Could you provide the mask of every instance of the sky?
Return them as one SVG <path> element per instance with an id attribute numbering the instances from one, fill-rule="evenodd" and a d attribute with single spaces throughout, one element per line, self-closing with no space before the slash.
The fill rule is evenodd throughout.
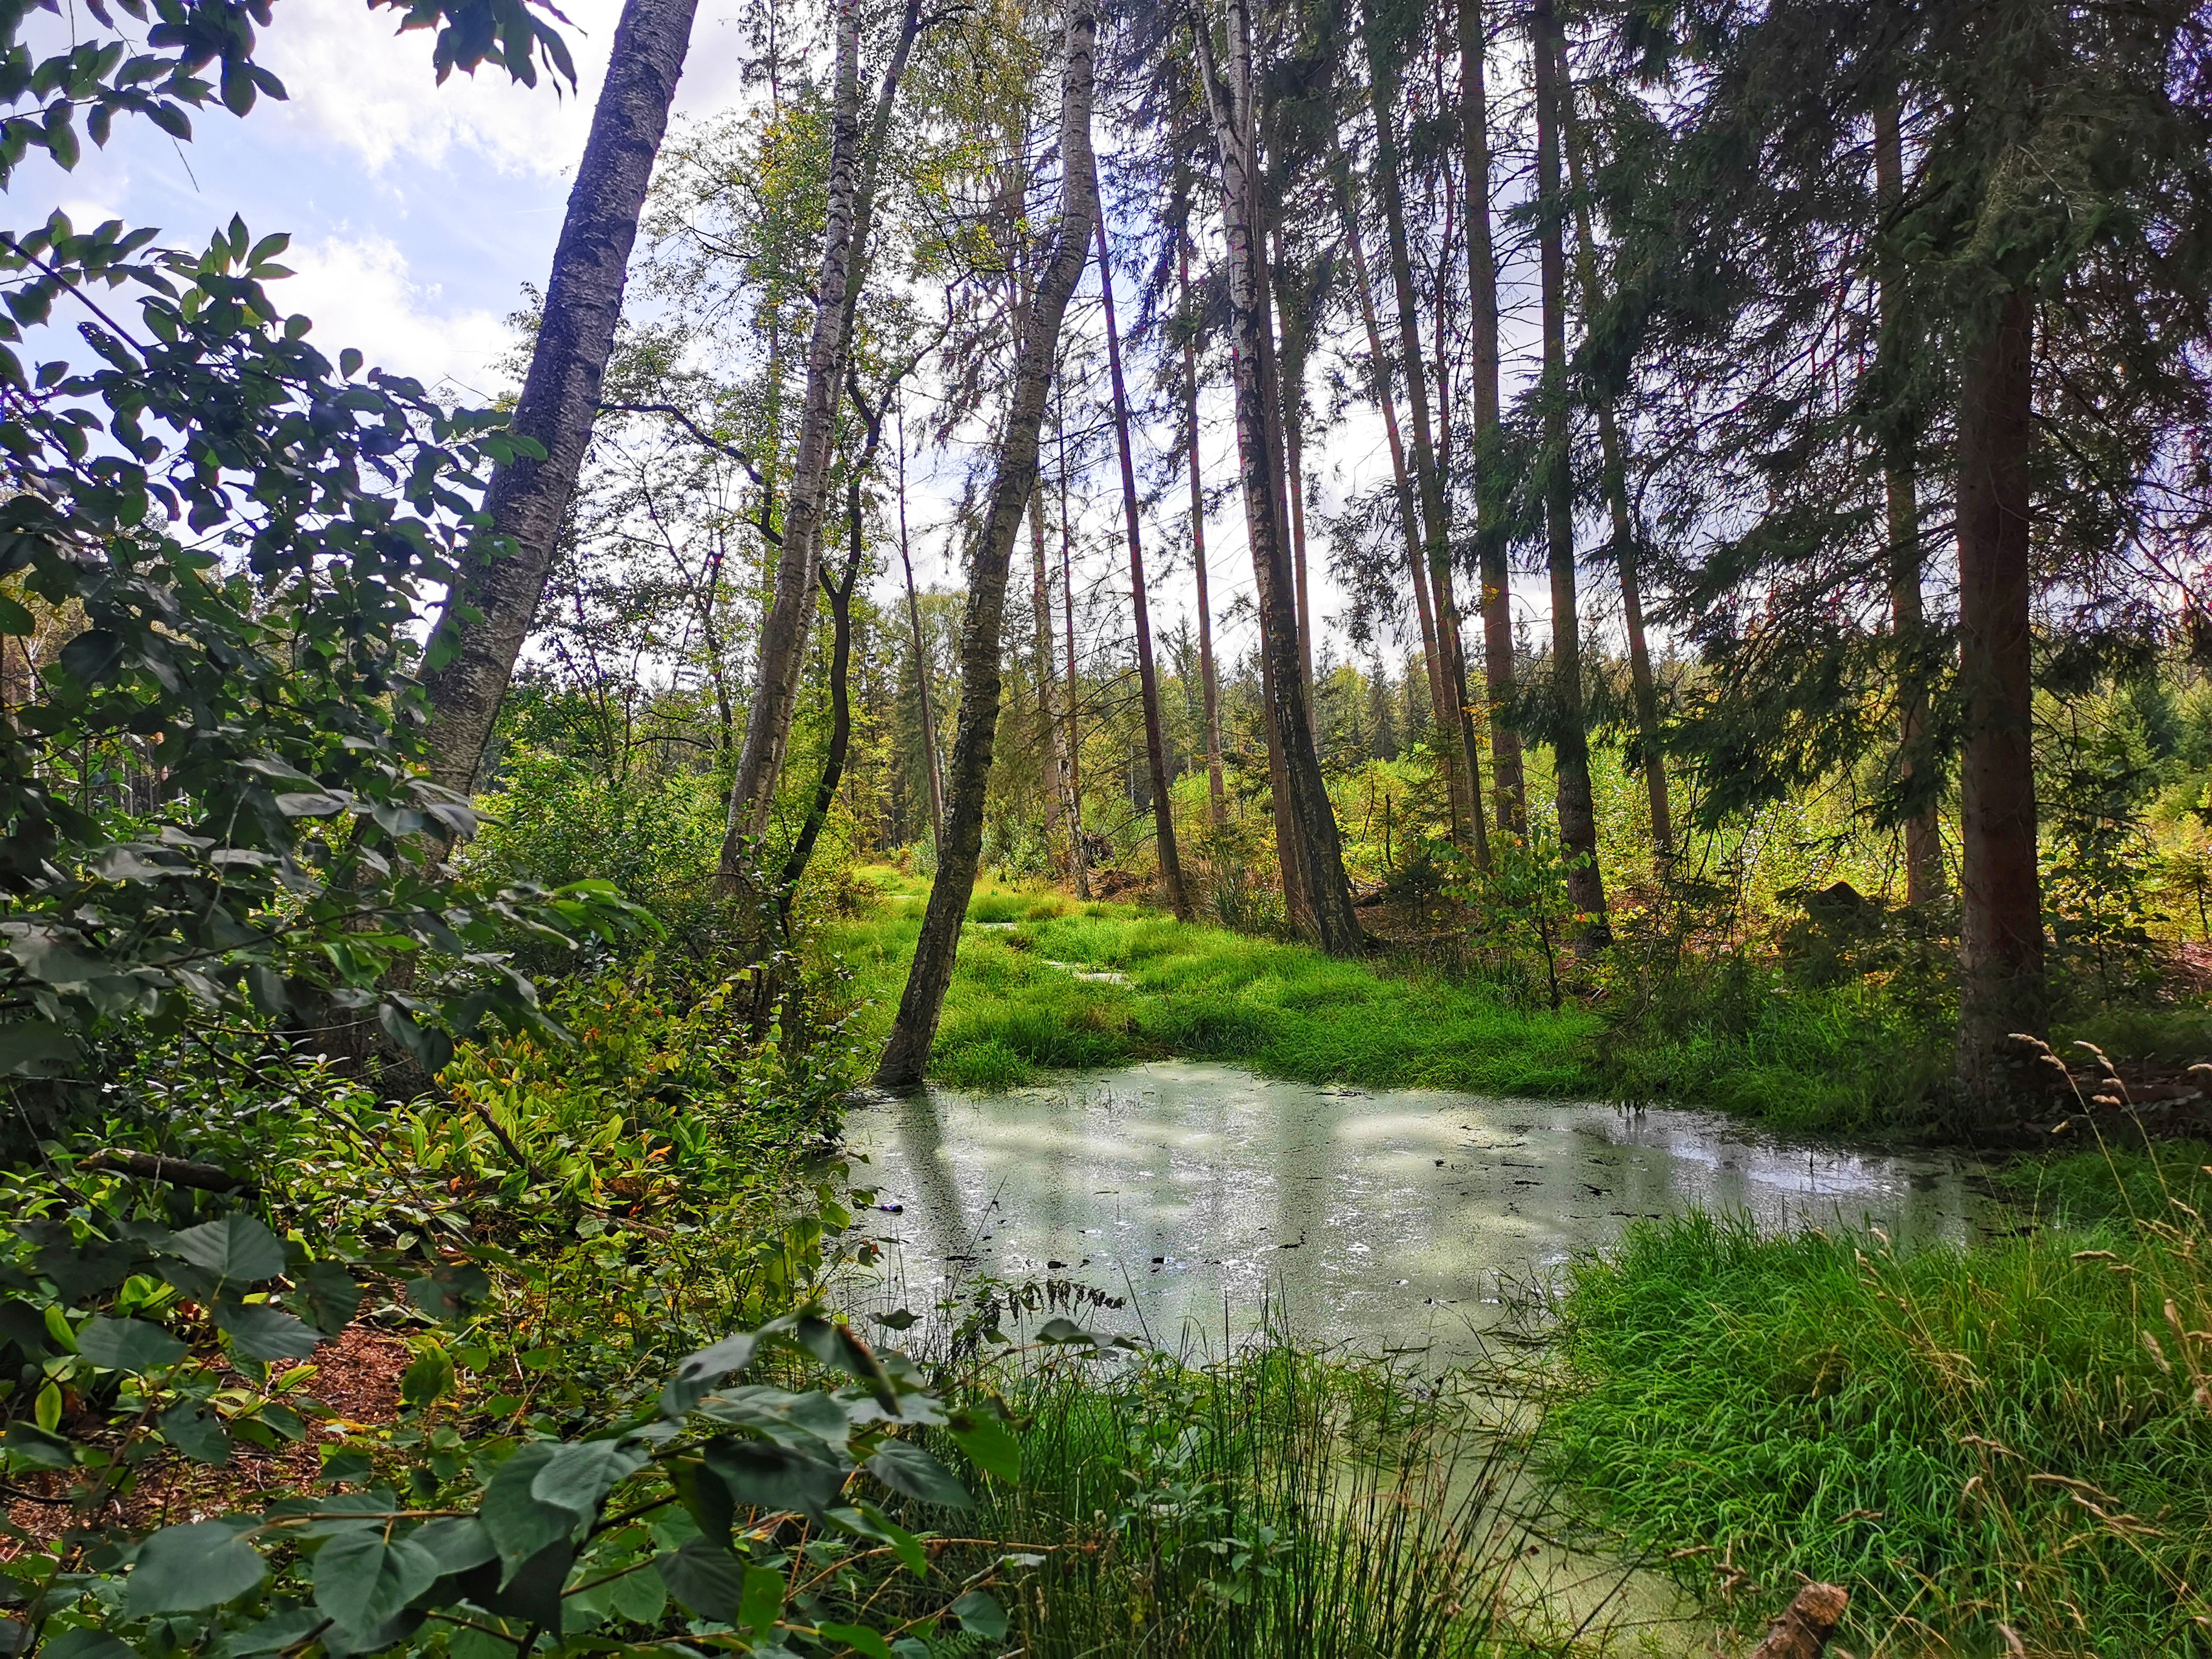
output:
<path id="1" fill-rule="evenodd" d="M 283 261 L 296 271 L 274 291 L 278 303 L 314 319 L 314 339 L 328 353 L 356 345 L 371 363 L 444 386 L 465 401 L 489 400 L 507 385 L 499 368 L 526 283 L 543 287 L 601 77 L 620 0 L 572 0 L 563 7 L 581 84 L 574 92 L 514 85 L 496 66 L 434 83 L 428 33 L 396 33 L 393 11 L 372 11 L 357 0 L 286 0 L 264 36 L 259 60 L 284 81 L 290 98 L 264 102 L 242 120 L 214 106 L 196 117 L 194 141 L 180 145 L 143 121 L 120 120 L 110 143 L 65 173 L 36 151 L 21 167 L 9 194 L 38 215 L 58 204 L 82 227 L 108 218 L 161 228 L 164 243 L 197 246 L 239 213 L 256 237 L 283 229 L 295 239 Z M 712 114 L 737 100 L 742 52 L 733 0 L 702 0 L 674 114 L 678 124 Z M 1323 510 L 1388 466 L 1379 421 L 1361 407 L 1308 460 Z M 961 580 L 946 522 L 949 467 L 916 467 L 917 573 L 923 583 L 957 587 Z M 1190 597 L 1176 490 L 1162 524 L 1146 537 L 1154 568 L 1174 568 L 1152 581 L 1155 627 L 1163 632 L 1188 617 Z M 1253 588 L 1240 505 L 1231 490 L 1206 526 L 1217 616 Z M 1205 466 L 1211 484 L 1233 480 L 1236 458 L 1224 388 L 1208 398 Z M 1310 538 L 1316 617 L 1328 619 L 1344 608 L 1316 535 Z M 1119 500 L 1095 488 L 1086 514 L 1097 541 L 1118 548 Z M 1232 659 L 1251 644 L 1249 624 L 1224 627 L 1218 647 Z M 1138 434 L 1140 471 L 1174 435 L 1165 428 Z M 1120 308 L 1127 318 L 1137 308 L 1124 276 Z M 1096 295 L 1094 267 L 1080 293 Z"/>

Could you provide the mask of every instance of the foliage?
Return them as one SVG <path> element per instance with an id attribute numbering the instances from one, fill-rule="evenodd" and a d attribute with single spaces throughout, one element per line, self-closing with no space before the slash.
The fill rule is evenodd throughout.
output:
<path id="1" fill-rule="evenodd" d="M 1112 1651 L 1156 1659 L 1200 1655 L 1433 1656 L 1522 1652 L 1527 1609 L 1513 1594 L 1513 1565 L 1528 1534 L 1504 1496 L 1520 1466 L 1509 1440 L 1468 1437 L 1470 1403 L 1461 1393 L 1378 1364 L 1322 1359 L 1273 1340 L 1209 1365 L 1152 1353 L 1110 1367 L 1081 1356 L 1053 1360 L 1018 1377 L 1008 1395 L 1020 1427 L 1024 1480 L 979 1493 L 978 1531 L 1041 1557 L 1035 1595 L 1012 1600 L 1010 1641 L 1042 1657 Z M 981 1565 L 988 1556 L 971 1545 L 954 1558 Z"/>
<path id="2" fill-rule="evenodd" d="M 1459 1087 L 1490 1092 L 1565 1096 L 1596 1087 L 1588 1043 L 1597 1021 L 1580 1010 L 1531 1016 L 1506 1006 L 1484 985 L 1458 983 L 1432 970 L 1410 967 L 1399 973 L 1331 959 L 1308 946 L 1260 939 L 1098 903 L 1078 909 L 1044 895 L 1011 902 L 986 891 L 973 902 L 971 917 L 1001 905 L 1061 912 L 1022 921 L 1002 934 L 969 927 L 933 1054 L 933 1075 L 955 1085 L 999 1089 L 1030 1080 L 1038 1066 L 1103 1065 L 1162 1053 L 1235 1061 L 1276 1076 L 1380 1086 Z M 886 1000 L 894 990 L 920 916 L 921 899 L 894 893 L 874 917 L 829 928 L 824 942 L 853 971 L 859 993 Z M 883 1017 L 880 1000 L 854 1022 L 863 1032 L 878 1029 Z"/>
<path id="3" fill-rule="evenodd" d="M 884 1512 L 895 1494 L 947 1510 L 969 1507 L 968 1491 L 904 1430 L 933 1426 L 1001 1479 L 1018 1472 L 1004 1423 L 984 1408 L 945 1407 L 902 1355 L 879 1352 L 808 1304 L 751 1330 L 732 1333 L 684 1360 L 653 1401 L 621 1405 L 588 1437 L 402 1435 L 391 1443 L 404 1476 L 387 1486 L 359 1458 L 333 1457 L 325 1466 L 325 1492 L 161 1528 L 135 1540 L 102 1525 L 64 1542 L 90 1545 L 72 1565 L 53 1552 L 18 1554 L 9 1569 L 19 1634 L 71 1651 L 167 1650 L 217 1641 L 256 1650 L 316 1643 L 334 1656 L 432 1644 L 468 1631 L 531 1645 L 538 1632 L 588 1645 L 597 1632 L 682 1626 L 721 1632 L 738 1651 L 769 1649 L 782 1629 L 835 1650 L 927 1652 L 917 1636 L 938 1626 L 1004 1629 L 988 1566 L 884 1632 L 844 1621 L 854 1565 L 882 1557 L 922 1582 L 932 1577 L 924 1542 Z M 359 1302 L 361 1289 L 344 1271 L 292 1263 L 286 1245 L 252 1215 L 229 1209 L 178 1233 L 133 1216 L 82 1209 L 64 1220 L 18 1225 L 27 1249 L 9 1277 L 8 1356 L 39 1389 L 33 1421 L 11 1423 L 5 1443 L 9 1470 L 48 1469 L 71 1480 L 70 1508 L 88 1517 L 126 1486 L 155 1437 L 205 1463 L 224 1462 L 230 1434 L 301 1434 L 301 1367 L 270 1378 L 267 1392 L 216 1389 L 214 1365 L 191 1351 L 209 1305 L 233 1365 L 260 1382 L 273 1361 L 305 1359 Z M 417 1308 L 450 1319 L 488 1282 L 465 1259 L 406 1286 Z M 249 1293 L 290 1267 L 322 1328 Z M 434 1399 L 452 1367 L 416 1364 L 402 1383 L 410 1399 Z M 64 1384 L 80 1402 L 64 1436 Z"/>
<path id="4" fill-rule="evenodd" d="M 1716 1571 L 1778 1603 L 1802 1574 L 1851 1585 L 1859 1638 L 1911 1648 L 1990 1642 L 2008 1625 L 2032 1652 L 2203 1651 L 2193 1591 L 2212 1553 L 2212 1516 L 2199 1474 L 2212 1446 L 2204 1376 L 2208 1296 L 2203 1226 L 2194 1211 L 2160 1202 L 2132 1226 L 2090 1234 L 2046 1232 L 1899 1252 L 1873 1234 L 1760 1237 L 1747 1224 L 1699 1215 L 1636 1228 L 1615 1258 L 1575 1267 L 1564 1306 L 1566 1377 L 1545 1424 L 1553 1467 L 1631 1540 L 1695 1578 Z"/>

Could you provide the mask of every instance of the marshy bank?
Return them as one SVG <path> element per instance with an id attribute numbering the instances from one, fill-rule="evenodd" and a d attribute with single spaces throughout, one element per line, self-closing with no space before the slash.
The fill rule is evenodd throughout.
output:
<path id="1" fill-rule="evenodd" d="M 1377 1364 L 1512 1403 L 1512 1433 L 1472 1432 L 1450 1455 L 1481 1464 L 1510 1451 L 1515 1523 L 1565 1562 L 1618 1564 L 1633 1585 L 1672 1584 L 1705 1623 L 1596 1620 L 1578 1638 L 1591 1648 L 1685 1653 L 1750 1633 L 1808 1577 L 1850 1586 L 1854 1654 L 2208 1652 L 2203 1556 L 2212 1547 L 2212 1403 L 2200 1204 L 2208 1150 L 2181 1144 L 2007 1164 L 1779 1135 L 1711 1112 L 1578 1104 L 1559 1097 L 1599 1069 L 1600 1016 L 1503 1009 L 1489 987 L 1356 963 L 1042 894 L 996 890 L 977 899 L 939 1050 L 948 1085 L 913 1098 L 855 1104 L 846 1131 L 884 1206 L 866 1220 L 908 1285 L 1030 1294 L 1042 1320 L 1081 1284 L 1125 1304 L 1075 1308 L 1085 1327 L 1159 1343 L 1200 1390 L 1259 1365 L 1313 1364 L 1315 1387 L 1364 1391 Z M 864 984 L 896 966 L 907 899 L 836 933 Z M 1034 1432 L 1063 1435 L 1066 1414 L 1132 1409 L 1105 1383 L 1100 1401 L 1040 1394 Z M 1552 1098 L 1504 1098 L 1465 1079 L 1548 1077 Z M 1208 1475 L 1257 1504 L 1268 1475 Z M 1238 1346 L 1265 1320 L 1274 1342 Z"/>

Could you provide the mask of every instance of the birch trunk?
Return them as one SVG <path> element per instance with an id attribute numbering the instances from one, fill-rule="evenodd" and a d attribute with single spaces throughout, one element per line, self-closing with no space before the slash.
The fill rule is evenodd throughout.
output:
<path id="1" fill-rule="evenodd" d="M 1066 460 L 1064 427 L 1056 418 L 1056 445 L 1060 466 L 1060 523 L 1065 633 L 1066 714 L 1064 745 L 1066 786 L 1066 813 L 1070 839 L 1070 870 L 1078 898 L 1089 900 L 1088 852 L 1084 841 L 1080 763 L 1079 692 L 1069 505 L 1069 475 Z"/>
<path id="2" fill-rule="evenodd" d="M 488 560 L 447 603 L 428 644 L 425 686 L 432 712 L 427 738 L 434 781 L 463 794 L 472 793 L 517 657 L 536 616 L 593 426 L 643 204 L 688 48 L 697 0 L 626 0 L 551 267 L 540 325 L 511 429 L 543 447 L 543 459 L 520 459 L 495 469 L 484 502 L 493 535 L 514 544 L 507 556 Z"/>
<path id="3" fill-rule="evenodd" d="M 1293 881 L 1304 890 L 1303 929 L 1331 955 L 1354 955 L 1364 946 L 1344 866 L 1340 836 L 1316 753 L 1299 673 L 1298 641 L 1280 469 L 1282 452 L 1267 284 L 1264 281 L 1249 0 L 1229 0 L 1230 74 L 1224 83 L 1214 64 L 1210 30 L 1202 10 L 1194 6 L 1190 19 L 1221 164 L 1240 462 L 1262 626 L 1262 678 L 1269 728 L 1280 753 L 1282 779 L 1274 805 L 1278 842 L 1289 901 Z"/>
<path id="4" fill-rule="evenodd" d="M 1188 250 L 1187 232 L 1178 235 L 1178 292 L 1186 331 L 1183 346 L 1184 389 L 1188 432 L 1191 527 L 1205 735 L 1212 821 L 1216 830 L 1226 827 L 1227 815 L 1220 727 L 1218 684 L 1213 656 L 1204 528 L 1205 513 L 1200 448 L 1194 319 L 1190 309 L 1188 272 Z"/>
<path id="5" fill-rule="evenodd" d="M 1565 347 L 1565 281 L 1560 149 L 1559 30 L 1552 0 L 1534 0 L 1531 19 L 1536 90 L 1538 217 L 1540 269 L 1546 527 L 1553 609 L 1553 684 L 1556 806 L 1561 843 L 1569 860 L 1568 889 L 1576 908 L 1590 918 L 1577 943 L 1577 953 L 1589 955 L 1611 941 L 1598 851 L 1582 687 Z"/>
<path id="6" fill-rule="evenodd" d="M 845 359 L 848 285 L 852 274 L 853 225 L 860 136 L 859 116 L 859 8 L 856 0 L 839 0 L 830 156 L 822 258 L 807 364 L 806 389 L 769 612 L 763 626 L 754 691 L 731 793 L 719 875 L 725 892 L 735 891 L 746 864 L 745 844 L 766 829 L 795 710 L 813 611 L 827 466 Z"/>
<path id="7" fill-rule="evenodd" d="M 767 828 L 793 723 L 813 613 L 836 419 L 862 291 L 878 174 L 898 87 L 923 21 L 919 0 L 907 0 L 900 34 L 879 86 L 865 139 L 860 126 L 858 0 L 840 0 L 830 167 L 815 325 L 809 349 L 806 393 L 769 614 L 763 627 L 755 689 L 733 783 L 721 865 L 722 886 L 728 892 L 744 866 L 744 843 Z"/>
<path id="8" fill-rule="evenodd" d="M 1495 258 L 1490 216 L 1490 174 L 1486 65 L 1486 36 L 1480 0 L 1460 0 L 1457 9 L 1462 78 L 1462 131 L 1467 216 L 1466 246 L 1470 301 L 1472 438 L 1477 477 L 1477 533 L 1487 711 L 1498 828 L 1509 836 L 1526 830 L 1526 786 L 1520 736 L 1509 721 L 1516 696 L 1510 568 L 1500 523 L 1508 483 L 1503 476 L 1498 312 Z"/>
<path id="9" fill-rule="evenodd" d="M 1127 395 L 1115 310 L 1112 264 L 1103 214 L 1098 215 L 1096 235 L 1112 399 L 1132 588 L 1133 613 L 1147 764 L 1162 882 L 1170 909 L 1180 922 L 1193 919 L 1182 878 L 1169 783 L 1142 551 L 1139 506 L 1134 472 Z M 1091 194 L 1098 196 L 1095 177 Z"/>
<path id="10" fill-rule="evenodd" d="M 1048 848 L 1060 844 L 1066 836 L 1066 778 L 1059 722 L 1054 710 L 1054 690 L 1057 679 L 1042 489 L 1032 490 L 1028 513 L 1032 549 L 1033 653 L 1038 704 L 1040 750 L 1043 757 L 1046 835 Z M 1074 856 L 1070 853 L 1063 864 L 1072 877 Z"/>
<path id="11" fill-rule="evenodd" d="M 980 859 L 986 793 L 1000 704 L 1000 642 L 1011 552 L 1037 477 L 1039 436 L 1063 315 L 1085 262 L 1097 213 L 1091 134 L 1097 0 L 1069 0 L 1061 94 L 1060 151 L 1063 167 L 1062 204 L 1051 253 L 1024 322 L 988 507 L 970 564 L 969 602 L 962 634 L 963 688 L 948 791 L 947 825 L 910 972 L 875 1082 L 884 1088 L 909 1089 L 921 1081 L 955 964 L 958 940 Z"/>
<path id="12" fill-rule="evenodd" d="M 941 842 L 944 829 L 943 784 L 929 681 L 927 655 L 919 610 L 917 592 L 910 556 L 907 514 L 906 461 L 902 406 L 899 415 L 898 520 L 899 550 L 903 572 L 930 800 L 933 838 Z"/>

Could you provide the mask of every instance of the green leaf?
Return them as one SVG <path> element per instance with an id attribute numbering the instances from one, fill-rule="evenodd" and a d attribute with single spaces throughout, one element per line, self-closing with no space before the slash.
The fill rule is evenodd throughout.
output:
<path id="1" fill-rule="evenodd" d="M 1007 1614 L 999 1602 L 986 1592 L 977 1589 L 964 1593 L 952 1602 L 950 1609 L 959 1620 L 964 1631 L 994 1642 L 1002 1639 L 1007 1635 L 1009 1622 Z"/>
<path id="2" fill-rule="evenodd" d="M 556 1505 L 586 1519 L 594 1515 L 607 1492 L 647 1462 L 643 1449 L 617 1438 L 584 1442 L 558 1446 L 533 1477 L 530 1494 L 541 1503 Z"/>
<path id="3" fill-rule="evenodd" d="M 556 1540 L 568 1539 L 579 1522 L 577 1516 L 569 1510 L 538 1501 L 531 1492 L 537 1474 L 557 1449 L 552 1443 L 538 1442 L 523 1444 L 498 1468 L 487 1487 L 478 1516 L 509 1571 Z"/>
<path id="4" fill-rule="evenodd" d="M 217 1607 L 256 1588 L 266 1575 L 262 1557 L 240 1535 L 252 1523 L 235 1518 L 194 1522 L 167 1528 L 152 1534 L 141 1547 L 127 1581 L 127 1608 L 131 1618 L 194 1611 Z"/>
<path id="5" fill-rule="evenodd" d="M 234 1210 L 216 1219 L 174 1234 L 169 1248 L 175 1255 L 216 1275 L 221 1283 L 238 1288 L 283 1273 L 285 1262 L 283 1243 L 261 1221 L 243 1212 Z"/>
<path id="6" fill-rule="evenodd" d="M 441 1575 L 439 1559 L 411 1537 L 387 1539 L 375 1525 L 366 1525 L 336 1534 L 323 1544 L 313 1559 L 313 1583 L 316 1604 L 340 1625 L 353 1631 L 368 1631 L 392 1618 Z"/>
<path id="7" fill-rule="evenodd" d="M 817 1627 L 820 1635 L 829 1640 L 840 1643 L 870 1659 L 893 1659 L 893 1652 L 888 1642 L 878 1632 L 864 1626 L 836 1623 L 823 1623 Z"/>
<path id="8" fill-rule="evenodd" d="M 75 1466 L 75 1454 L 68 1440 L 32 1422 L 18 1421 L 9 1425 L 0 1438 L 0 1449 L 4 1449 L 9 1467 L 24 1467 L 51 1470 L 68 1470 Z"/>
<path id="9" fill-rule="evenodd" d="M 663 1552 L 655 1558 L 655 1565 L 670 1595 L 698 1618 L 733 1623 L 746 1591 L 748 1576 L 743 1565 L 728 1550 L 712 1544 L 703 1538 L 694 1538 L 674 1552 Z"/>
<path id="10" fill-rule="evenodd" d="M 984 1474 L 1012 1483 L 1019 1482 L 1021 1462 L 1019 1443 L 1002 1416 L 971 1407 L 955 1413 L 949 1419 L 947 1429 L 963 1451 Z"/>
<path id="11" fill-rule="evenodd" d="M 735 1504 L 770 1511 L 793 1509 L 818 1518 L 836 1498 L 843 1483 L 843 1471 L 836 1465 L 791 1449 L 760 1442 L 723 1437 L 708 1443 L 702 1453 L 708 1470 L 720 1481 Z"/>
<path id="12" fill-rule="evenodd" d="M 452 1389 L 455 1376 L 454 1362 L 443 1346 L 425 1338 L 418 1341 L 415 1357 L 399 1379 L 402 1401 L 410 1406 L 423 1406 L 442 1396 Z"/>
<path id="13" fill-rule="evenodd" d="M 342 1265 L 331 1261 L 318 1261 L 293 1274 L 306 1292 L 316 1328 L 332 1336 L 343 1330 L 357 1311 L 363 1297 L 362 1288 Z"/>
<path id="14" fill-rule="evenodd" d="M 455 1516 L 432 1520 L 411 1535 L 414 1540 L 436 1559 L 441 1573 L 459 1573 L 497 1559 L 497 1550 L 485 1528 L 473 1516 Z"/>
<path id="15" fill-rule="evenodd" d="M 188 1346 L 161 1327 L 140 1319 L 95 1316 L 79 1328 L 76 1333 L 80 1352 L 94 1364 L 110 1370 L 142 1373 L 176 1363 L 189 1352 Z"/>
<path id="16" fill-rule="evenodd" d="M 971 1500 L 964 1487 L 933 1456 L 910 1442 L 893 1439 L 885 1441 L 865 1465 L 869 1472 L 890 1489 L 923 1502 L 954 1509 L 969 1508 Z"/>
<path id="17" fill-rule="evenodd" d="M 44 1659 L 138 1659 L 133 1649 L 104 1631 L 82 1627 L 67 1631 L 43 1644 L 40 1650 Z"/>
<path id="18" fill-rule="evenodd" d="M 161 1415 L 159 1425 L 163 1438 L 191 1460 L 215 1467 L 228 1462 L 231 1443 L 219 1417 L 187 1401 L 170 1407 Z"/>
<path id="19" fill-rule="evenodd" d="M 659 1407 L 665 1416 L 679 1419 L 689 1413 L 709 1389 L 724 1376 L 744 1370 L 751 1362 L 763 1332 L 739 1332 L 729 1335 L 684 1359 L 663 1392 Z"/>
<path id="20" fill-rule="evenodd" d="M 617 1613 L 632 1623 L 648 1626 L 657 1625 L 665 1613 L 669 1595 L 656 1567 L 648 1564 L 611 1582 L 611 1606 Z"/>
<path id="21" fill-rule="evenodd" d="M 744 1571 L 743 1593 L 736 1620 L 738 1625 L 750 1627 L 763 1639 L 772 1632 L 781 1616 L 787 1584 L 781 1572 L 761 1566 L 748 1565 Z"/>
<path id="22" fill-rule="evenodd" d="M 0 1077 L 44 1077 L 66 1072 L 77 1060 L 79 1051 L 76 1038 L 61 1028 L 33 1020 L 21 1020 L 0 1027 Z"/>
<path id="23" fill-rule="evenodd" d="M 216 1304 L 215 1321 L 230 1336 L 234 1350 L 263 1361 L 307 1358 L 314 1352 L 323 1340 L 320 1334 L 294 1316 L 266 1304 L 243 1304 L 225 1301 Z"/>
<path id="24" fill-rule="evenodd" d="M 891 1522 L 872 1504 L 862 1503 L 851 1507 L 828 1510 L 827 1519 L 860 1537 L 887 1545 L 917 1578 L 927 1577 L 927 1556 L 917 1537 Z"/>

